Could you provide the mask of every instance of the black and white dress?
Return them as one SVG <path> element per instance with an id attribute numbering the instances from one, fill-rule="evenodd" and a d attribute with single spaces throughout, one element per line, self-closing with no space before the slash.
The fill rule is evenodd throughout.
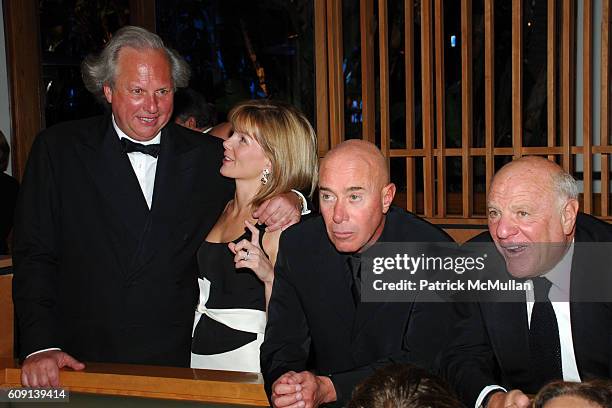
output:
<path id="1" fill-rule="evenodd" d="M 199 301 L 196 310 L 192 338 L 191 367 L 221 370 L 253 372 L 260 372 L 259 349 L 263 340 L 266 322 L 264 285 L 252 270 L 247 268 L 235 269 L 233 253 L 229 249 L 227 243 L 213 243 L 204 241 L 198 251 L 199 276 L 198 280 L 200 291 Z M 233 242 L 237 243 L 243 239 L 250 240 L 252 234 L 248 230 Z M 260 247 L 263 248 L 262 241 L 266 226 L 258 226 L 260 233 Z"/>

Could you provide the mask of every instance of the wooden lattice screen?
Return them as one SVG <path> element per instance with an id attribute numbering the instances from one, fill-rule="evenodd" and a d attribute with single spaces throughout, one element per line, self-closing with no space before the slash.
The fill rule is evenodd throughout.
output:
<path id="1" fill-rule="evenodd" d="M 594 17 L 593 0 L 583 0 L 582 5 L 582 21 L 577 24 L 577 2 L 573 0 L 547 0 L 546 69 L 546 146 L 523 146 L 524 106 L 522 91 L 523 79 L 524 0 L 512 0 L 512 80 L 512 144 L 509 148 L 496 146 L 494 141 L 495 121 L 495 6 L 502 0 L 484 0 L 484 146 L 472 146 L 473 119 L 472 60 L 472 0 L 461 0 L 461 147 L 445 147 L 445 106 L 444 83 L 444 0 L 405 0 L 403 5 L 405 25 L 403 34 L 405 78 L 413 78 L 415 65 L 420 63 L 421 81 L 421 133 L 415 131 L 415 81 L 405 80 L 405 148 L 391 148 L 389 90 L 389 34 L 388 7 L 393 0 L 359 0 L 359 18 L 361 63 L 362 139 L 379 142 L 382 151 L 387 157 L 405 159 L 406 179 L 400 204 L 438 223 L 483 224 L 484 214 L 474 210 L 477 202 L 482 209 L 485 192 L 474 193 L 473 163 L 476 158 L 485 162 L 486 192 L 495 169 L 495 159 L 504 156 L 544 155 L 556 161 L 571 173 L 575 173 L 574 164 L 577 157 L 581 157 L 583 186 L 582 210 L 611 220 L 610 199 L 611 110 L 610 19 L 611 0 L 601 0 L 601 50 L 594 50 L 593 31 Z M 342 141 L 344 133 L 344 107 L 342 29 L 342 0 L 315 0 L 315 31 L 317 94 L 317 128 L 321 154 Z M 445 178 L 448 157 L 461 158 L 461 191 L 450 201 Z M 576 103 L 576 49 L 582 49 L 582 99 Z M 600 137 L 594 135 L 592 97 L 600 92 Z M 575 131 L 576 113 L 580 110 L 582 114 L 582 143 L 578 145 Z M 415 43 L 414 10 L 420 12 L 420 45 Z M 422 192 L 417 190 L 417 164 L 422 167 Z M 595 90 L 593 76 L 597 70 L 600 74 L 600 88 Z M 581 44 L 578 44 L 576 27 L 582 27 Z M 594 172 L 594 159 L 597 155 L 601 168 Z M 600 180 L 600 193 L 593 192 L 596 179 Z M 600 54 L 600 64 L 595 65 L 595 53 Z M 415 54 L 416 44 L 420 51 L 420 60 Z M 449 213 L 449 202 L 456 208 Z"/>

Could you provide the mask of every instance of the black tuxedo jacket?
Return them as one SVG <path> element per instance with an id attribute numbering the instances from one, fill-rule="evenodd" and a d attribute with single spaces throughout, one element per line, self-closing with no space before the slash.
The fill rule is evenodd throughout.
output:
<path id="1" fill-rule="evenodd" d="M 453 331 L 454 341 L 442 355 L 441 368 L 445 377 L 468 406 L 473 406 L 483 388 L 489 385 L 500 385 L 508 389 L 519 389 L 527 393 L 536 393 L 529 369 L 528 325 L 526 303 L 480 303 L 458 305 L 457 312 L 462 318 Z M 570 309 L 573 347 L 581 380 L 599 377 L 612 377 L 612 304 L 606 303 L 571 302 Z M 612 242 L 612 226 L 591 216 L 580 213 L 577 217 L 575 243 L 594 242 Z M 576 246 L 572 260 L 571 293 L 582 280 L 599 279 L 596 275 L 602 272 L 583 267 L 582 258 L 589 255 Z M 473 240 L 477 242 L 492 241 L 489 233 L 485 232 Z"/>
<path id="2" fill-rule="evenodd" d="M 310 370 L 320 375 L 330 375 L 338 397 L 338 405 L 342 405 L 350 399 L 352 390 L 356 384 L 372 373 L 375 368 L 391 362 L 411 362 L 428 368 L 447 339 L 450 322 L 450 306 L 440 303 L 419 304 L 414 302 L 361 303 L 355 308 L 350 287 L 352 276 L 346 261 L 347 255 L 338 252 L 328 238 L 322 217 L 318 216 L 292 227 L 282 235 L 275 270 L 275 279 L 268 311 L 268 320 L 264 342 L 261 348 L 261 366 L 268 396 L 273 382 L 285 372 Z M 443 231 L 421 219 L 400 209 L 392 208 L 387 215 L 384 230 L 378 242 L 443 242 L 451 240 Z"/>
<path id="3" fill-rule="evenodd" d="M 195 253 L 202 239 L 214 224 L 233 191 L 233 183 L 219 175 L 223 147 L 217 138 L 206 137 L 173 124 L 163 127 L 151 210 L 149 210 L 134 172 L 108 116 L 60 124 L 43 131 L 35 141 L 28 162 L 20 194 L 15 227 L 13 298 L 18 322 L 20 358 L 40 349 L 59 347 L 80 360 L 93 361 L 189 366 L 193 313 L 197 298 L 197 270 Z"/>

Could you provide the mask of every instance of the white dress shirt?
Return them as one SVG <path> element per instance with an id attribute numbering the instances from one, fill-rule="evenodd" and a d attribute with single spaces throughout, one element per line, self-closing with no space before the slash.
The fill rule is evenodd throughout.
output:
<path id="1" fill-rule="evenodd" d="M 553 269 L 542 276 L 547 278 L 552 284 L 549 292 L 549 296 L 556 318 L 558 326 L 561 352 L 563 380 L 568 381 L 577 382 L 581 382 L 574 351 L 571 322 L 569 296 L 570 292 L 571 267 L 574 249 L 573 241 L 570 247 L 562 259 Z M 482 390 L 477 399 L 475 406 L 477 408 L 481 407 L 484 399 L 490 392 L 497 389 L 507 391 L 506 389 L 498 385 L 489 385 Z M 526 289 L 527 310 L 527 316 L 529 327 L 531 322 L 531 316 L 535 298 L 533 289 Z M 530 286 L 533 288 L 533 282 Z"/>
<path id="2" fill-rule="evenodd" d="M 149 209 L 151 209 L 155 179 L 156 170 L 158 159 L 149 155 L 139 152 L 132 152 L 127 154 L 139 183 Z M 161 130 L 153 139 L 146 141 L 139 141 L 131 138 L 124 133 L 117 125 L 113 115 L 112 120 L 113 126 L 119 138 L 126 138 L 133 142 L 145 145 L 154 144 L 159 144 L 161 140 Z"/>

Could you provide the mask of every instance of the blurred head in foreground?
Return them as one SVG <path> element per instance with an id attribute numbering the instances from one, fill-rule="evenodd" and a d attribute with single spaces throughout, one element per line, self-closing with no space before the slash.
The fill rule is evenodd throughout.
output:
<path id="1" fill-rule="evenodd" d="M 427 371 L 413 365 L 393 364 L 376 371 L 373 375 L 356 387 L 351 400 L 347 408 L 459 408 L 464 407 L 440 378 L 431 374 Z"/>

